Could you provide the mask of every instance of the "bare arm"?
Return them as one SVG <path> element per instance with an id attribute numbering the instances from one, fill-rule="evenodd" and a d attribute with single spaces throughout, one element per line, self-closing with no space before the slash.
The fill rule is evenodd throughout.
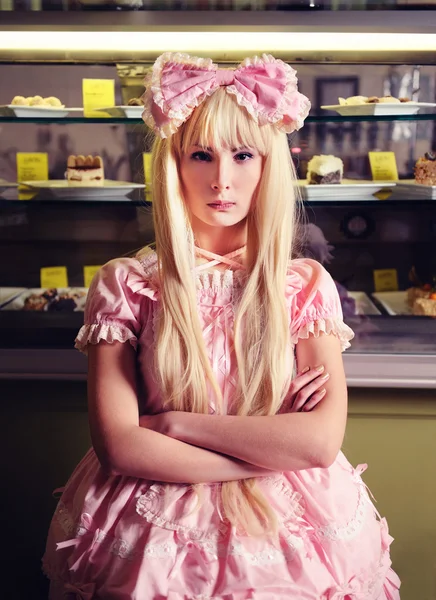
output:
<path id="1" fill-rule="evenodd" d="M 213 451 L 202 449 L 139 426 L 139 416 L 137 398 L 135 365 L 136 361 L 135 351 L 130 344 L 100 342 L 96 345 L 90 345 L 88 351 L 88 403 L 89 419 L 92 442 L 97 456 L 106 472 L 166 482 L 201 483 L 236 480 L 266 475 L 270 472 L 263 468 L 246 463 L 239 459 L 222 455 Z"/>
<path id="2" fill-rule="evenodd" d="M 279 471 L 304 469 L 330 466 L 335 459 L 341 447 L 345 430 L 347 410 L 347 391 L 339 340 L 333 335 L 322 335 L 318 338 L 310 337 L 306 340 L 300 340 L 297 346 L 297 360 L 300 371 L 308 366 L 324 365 L 329 377 L 325 382 L 326 393 L 322 401 L 310 412 L 293 413 L 261 417 L 206 415 L 186 413 L 172 413 L 172 424 L 168 433 L 180 440 L 232 456 L 244 461 L 269 469 Z"/>

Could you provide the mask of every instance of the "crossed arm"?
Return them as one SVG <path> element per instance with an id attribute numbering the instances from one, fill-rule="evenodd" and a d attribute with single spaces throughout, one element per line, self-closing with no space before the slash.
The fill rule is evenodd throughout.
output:
<path id="1" fill-rule="evenodd" d="M 108 472 L 170 482 L 195 483 L 234 480 L 265 475 L 271 471 L 295 470 L 329 466 L 334 460 L 341 446 L 345 429 L 347 406 L 347 394 L 339 342 L 336 336 L 322 336 L 300 341 L 297 346 L 297 359 L 300 372 L 306 366 L 313 368 L 321 364 L 330 375 L 325 384 L 326 396 L 311 412 L 297 412 L 266 417 L 250 417 L 207 415 L 177 412 L 165 413 L 156 417 L 139 417 L 136 397 L 135 376 L 135 354 L 130 345 L 118 343 L 110 344 L 102 343 L 89 348 L 88 396 L 91 435 L 95 451 L 102 465 Z"/>

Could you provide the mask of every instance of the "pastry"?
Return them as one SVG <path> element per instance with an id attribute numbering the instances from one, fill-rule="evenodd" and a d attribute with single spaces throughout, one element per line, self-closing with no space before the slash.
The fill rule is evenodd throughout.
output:
<path id="1" fill-rule="evenodd" d="M 432 152 L 427 152 L 424 157 L 420 157 L 415 164 L 414 170 L 415 178 L 416 183 L 424 185 L 429 185 L 431 186 L 436 185 L 436 153 Z"/>
<path id="2" fill-rule="evenodd" d="M 381 97 L 378 99 L 379 103 L 400 103 L 400 99 L 396 98 L 389 95 L 387 96 Z"/>
<path id="3" fill-rule="evenodd" d="M 343 172 L 343 161 L 339 158 L 332 155 L 316 155 L 309 161 L 308 165 L 307 178 L 308 184 L 314 185 L 331 184 L 337 184 L 341 183 Z"/>
<path id="4" fill-rule="evenodd" d="M 54 288 L 47 289 L 37 293 L 33 293 L 26 297 L 22 309 L 26 311 L 70 312 L 83 310 L 86 298 L 86 291 L 74 288 L 68 289 L 61 289 Z"/>
<path id="5" fill-rule="evenodd" d="M 100 187 L 104 185 L 104 171 L 102 158 L 99 155 L 94 157 L 90 155 L 86 157 L 83 155 L 69 155 L 67 163 L 67 178 L 69 186 L 82 187 Z"/>
<path id="6" fill-rule="evenodd" d="M 25 97 L 21 96 L 15 96 L 11 102 L 11 105 L 18 106 L 23 106 L 27 105 L 27 100 Z"/>
<path id="7" fill-rule="evenodd" d="M 429 298 L 432 292 L 431 285 L 427 284 L 420 287 L 412 287 L 407 290 L 407 300 L 408 304 L 412 309 L 417 299 L 425 299 Z"/>
<path id="8" fill-rule="evenodd" d="M 38 95 L 30 97 L 15 96 L 11 102 L 11 105 L 18 106 L 34 106 L 50 108 L 64 108 L 64 106 L 61 102 L 57 97 L 48 97 L 44 98 Z"/>
<path id="9" fill-rule="evenodd" d="M 143 106 L 143 103 L 141 99 L 139 98 L 132 98 L 128 101 L 128 105 L 131 106 Z"/>
<path id="10" fill-rule="evenodd" d="M 44 99 L 40 96 L 37 95 L 32 98 L 30 102 L 30 106 L 40 106 L 44 105 Z"/>
<path id="11" fill-rule="evenodd" d="M 49 301 L 40 294 L 31 294 L 26 298 L 24 303 L 23 310 L 28 311 L 44 311 Z"/>
<path id="12" fill-rule="evenodd" d="M 414 302 L 412 311 L 414 315 L 425 316 L 429 316 L 436 317 L 436 292 L 432 292 L 428 298 L 417 298 Z"/>
<path id="13" fill-rule="evenodd" d="M 340 106 L 341 105 L 361 105 L 366 103 L 368 98 L 365 96 L 357 95 L 359 96 L 355 96 L 349 97 L 345 99 L 340 97 L 338 98 Z"/>

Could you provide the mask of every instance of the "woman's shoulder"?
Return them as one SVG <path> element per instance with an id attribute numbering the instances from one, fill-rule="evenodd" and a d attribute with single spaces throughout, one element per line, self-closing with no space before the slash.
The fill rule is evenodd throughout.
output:
<path id="1" fill-rule="evenodd" d="M 95 288 L 103 287 L 111 289 L 114 291 L 122 289 L 127 296 L 136 294 L 147 296 L 153 300 L 157 300 L 157 287 L 156 283 L 157 265 L 156 252 L 149 247 L 142 249 L 133 256 L 115 258 L 102 265 L 93 282 Z"/>
<path id="2" fill-rule="evenodd" d="M 286 281 L 287 289 L 288 293 L 308 292 L 312 289 L 322 290 L 334 287 L 333 279 L 326 269 L 318 261 L 308 258 L 297 258 L 291 260 L 288 265 Z"/>

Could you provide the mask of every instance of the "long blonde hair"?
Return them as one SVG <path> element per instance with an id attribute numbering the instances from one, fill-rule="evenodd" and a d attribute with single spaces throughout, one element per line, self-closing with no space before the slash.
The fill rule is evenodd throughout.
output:
<path id="1" fill-rule="evenodd" d="M 190 145 L 198 144 L 202 147 L 255 147 L 263 158 L 263 170 L 252 207 L 247 218 L 246 281 L 235 311 L 234 340 L 239 380 L 233 404 L 236 415 L 273 415 L 277 413 L 288 390 L 293 367 L 288 318 L 285 302 L 285 278 L 292 250 L 296 208 L 295 177 L 286 135 L 270 125 L 258 126 L 245 110 L 238 105 L 233 96 L 219 89 L 198 107 L 187 122 L 169 139 L 156 139 L 153 148 L 153 208 L 159 276 L 162 303 L 158 325 L 155 360 L 156 370 L 167 405 L 173 410 L 208 413 L 211 393 L 215 395 L 218 412 L 222 412 L 222 394 L 209 361 L 197 312 L 196 287 L 193 271 L 195 264 L 194 235 L 183 197 L 179 168 L 181 156 Z M 275 530 L 277 525 L 274 514 L 257 485 L 255 479 L 221 483 L 222 510 L 229 522 L 248 534 L 254 535 Z"/>

